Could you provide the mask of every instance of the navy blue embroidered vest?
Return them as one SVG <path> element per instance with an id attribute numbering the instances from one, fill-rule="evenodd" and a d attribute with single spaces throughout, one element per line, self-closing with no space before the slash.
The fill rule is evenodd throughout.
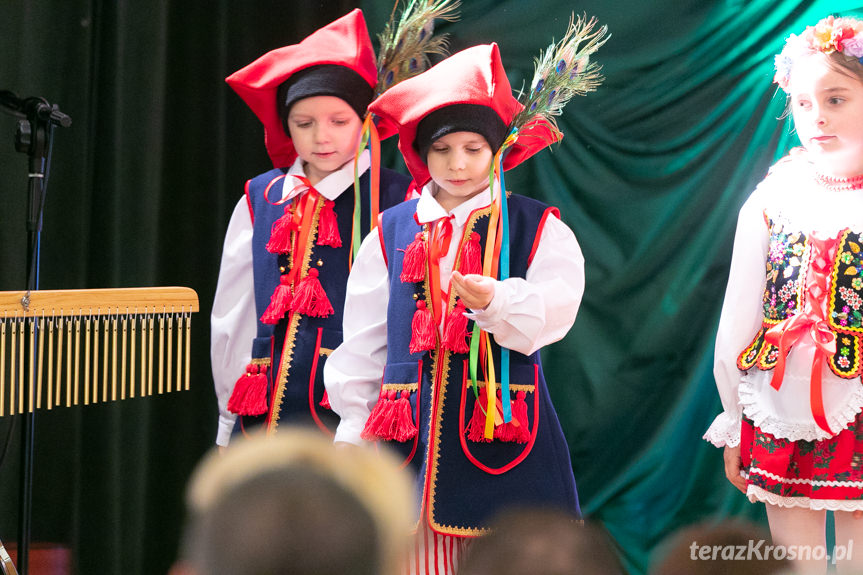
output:
<path id="1" fill-rule="evenodd" d="M 276 207 L 265 200 L 264 192 L 269 186 L 268 197 L 271 201 L 282 197 L 283 185 L 294 185 L 292 179 L 283 177 L 287 169 L 275 169 L 258 176 L 247 183 L 247 194 L 254 219 L 252 246 L 255 294 L 258 322 L 257 335 L 252 345 L 252 361 L 270 359 L 267 395 L 268 415 L 259 417 L 245 416 L 238 417 L 238 429 L 265 422 L 269 431 L 274 433 L 280 423 L 313 423 L 330 433 L 335 430 L 339 417 L 320 405 L 324 395 L 323 367 L 329 353 L 342 342 L 342 323 L 351 239 L 354 203 L 353 185 L 341 194 L 334 204 L 342 246 L 338 248 L 316 244 L 320 206 L 313 218 L 313 232 L 309 236 L 303 260 L 293 265 L 302 266 L 300 277 L 305 277 L 311 268 L 317 269 L 320 282 L 334 310 L 328 317 L 312 317 L 298 313 L 287 313 L 275 326 L 260 321 L 283 274 L 290 273 L 290 256 L 272 254 L 266 250 L 273 223 L 284 214 L 285 204 Z M 403 201 L 411 178 L 386 169 L 381 169 L 379 209 L 383 210 Z M 361 193 L 362 237 L 370 231 L 369 184 L 370 174 L 367 170 L 360 178 Z"/>
<path id="2" fill-rule="evenodd" d="M 401 452 L 418 474 L 423 507 L 431 527 L 437 532 L 468 537 L 482 534 L 492 516 L 506 506 L 550 506 L 578 514 L 579 507 L 567 444 L 546 387 L 538 351 L 529 356 L 511 351 L 510 392 L 514 400 L 519 392 L 526 401 L 531 439 L 528 443 L 470 441 L 464 430 L 474 410 L 475 397 L 467 371 L 468 354 L 442 350 L 439 341 L 435 350 L 410 354 L 411 323 L 418 299 L 431 303 L 427 280 L 415 283 L 402 282 L 400 277 L 405 250 L 419 232 L 428 232 L 428 226 L 419 226 L 414 219 L 416 200 L 395 206 L 382 215 L 382 237 L 389 274 L 390 294 L 388 313 L 388 357 L 382 384 L 382 394 L 407 392 L 418 433 L 413 439 L 402 443 L 391 441 L 382 442 Z M 547 206 L 529 198 L 512 195 L 508 202 L 511 238 L 517 239 L 511 244 L 511 277 L 525 277 L 534 243 L 540 232 Z M 479 233 L 481 246 L 485 246 L 490 208 L 473 211 L 466 225 L 453 269 L 459 269 L 462 247 L 473 231 Z M 493 357 L 499 374 L 499 348 L 492 339 Z M 446 312 L 455 308 L 456 297 L 451 289 Z"/>

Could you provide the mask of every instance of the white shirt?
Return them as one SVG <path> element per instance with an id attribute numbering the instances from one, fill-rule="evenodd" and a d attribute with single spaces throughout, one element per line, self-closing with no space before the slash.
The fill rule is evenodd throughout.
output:
<path id="1" fill-rule="evenodd" d="M 574 233 L 558 218 L 552 215 L 546 219 L 535 255 L 527 270 L 525 278 L 511 278 L 495 282 L 494 297 L 485 310 L 474 310 L 468 315 L 483 329 L 492 334 L 497 344 L 524 354 L 529 354 L 564 337 L 574 322 L 584 289 L 584 260 Z M 334 440 L 362 444 L 360 434 L 378 398 L 387 352 L 387 311 L 389 295 L 388 274 L 377 231 L 373 230 L 363 241 L 348 280 L 343 328 L 343 343 L 331 354 L 324 368 L 325 383 L 332 408 L 342 418 Z M 453 227 L 450 249 L 440 262 L 441 290 L 447 291 L 458 246 L 470 213 L 492 203 L 487 189 L 451 210 Z M 423 190 L 417 205 L 417 218 L 422 225 L 450 214 L 435 200 L 428 186 Z"/>
<path id="2" fill-rule="evenodd" d="M 211 365 L 219 409 L 219 422 L 216 443 L 223 446 L 228 445 L 237 415 L 227 411 L 227 404 L 238 378 L 244 374 L 246 365 L 250 362 L 252 344 L 257 332 L 257 314 L 255 305 L 252 248 L 253 225 L 247 199 L 243 197 L 238 202 L 231 217 L 226 233 L 216 292 L 214 298 L 211 320 Z M 354 161 L 349 161 L 338 170 L 324 178 L 315 185 L 315 189 L 326 198 L 334 201 L 346 190 L 351 189 L 354 181 Z M 292 199 L 305 193 L 309 189 L 289 176 L 296 175 L 305 176 L 302 160 L 298 158 L 289 169 L 282 191 L 282 199 Z M 370 161 L 368 150 L 361 154 L 358 166 L 360 176 L 369 169 Z"/>
<path id="3" fill-rule="evenodd" d="M 764 216 L 785 222 L 786 229 L 825 237 L 835 237 L 844 227 L 863 232 L 863 190 L 845 191 L 829 191 L 815 184 L 813 167 L 800 155 L 792 160 L 775 166 L 770 175 L 762 181 L 740 210 L 734 244 L 731 267 L 716 339 L 714 374 L 724 410 L 713 422 L 703 438 L 718 446 L 738 446 L 742 412 L 763 430 L 776 436 L 796 441 L 823 439 L 831 436 L 814 422 L 809 399 L 810 379 L 814 354 L 814 343 L 809 336 L 802 337 L 792 348 L 787 358 L 783 383 L 778 391 L 769 386 L 774 371 L 764 371 L 754 367 L 744 373 L 737 368 L 737 358 L 760 330 L 763 318 L 762 298 L 765 290 L 769 233 Z M 822 387 L 826 419 L 834 434 L 848 425 L 863 408 L 863 388 L 858 377 L 851 380 L 838 378 L 825 363 L 822 374 Z"/>

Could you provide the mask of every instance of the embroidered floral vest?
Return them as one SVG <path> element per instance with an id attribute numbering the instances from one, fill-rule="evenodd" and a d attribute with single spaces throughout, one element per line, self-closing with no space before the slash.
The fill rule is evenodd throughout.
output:
<path id="1" fill-rule="evenodd" d="M 765 290 L 763 296 L 763 324 L 756 336 L 738 357 L 738 368 L 745 371 L 753 367 L 763 370 L 775 368 L 780 349 L 765 340 L 765 333 L 784 319 L 794 316 L 805 307 L 804 282 L 809 269 L 810 245 L 806 234 L 793 228 L 780 216 L 775 219 L 765 216 L 769 234 Z M 839 242 L 829 279 L 827 319 L 837 338 L 836 352 L 827 360 L 831 369 L 838 377 L 851 378 L 860 376 L 863 369 L 861 362 L 861 349 L 863 337 L 863 244 L 860 232 L 845 229 L 838 234 Z"/>

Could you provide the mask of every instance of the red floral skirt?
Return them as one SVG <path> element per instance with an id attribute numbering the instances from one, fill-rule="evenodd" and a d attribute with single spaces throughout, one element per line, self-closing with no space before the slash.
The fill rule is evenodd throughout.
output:
<path id="1" fill-rule="evenodd" d="M 741 433 L 741 457 L 748 484 L 747 494 L 751 500 L 759 500 L 788 507 L 808 507 L 813 509 L 854 510 L 863 508 L 863 411 L 844 430 L 829 439 L 812 441 L 778 438 L 753 425 L 752 421 L 743 416 Z"/>

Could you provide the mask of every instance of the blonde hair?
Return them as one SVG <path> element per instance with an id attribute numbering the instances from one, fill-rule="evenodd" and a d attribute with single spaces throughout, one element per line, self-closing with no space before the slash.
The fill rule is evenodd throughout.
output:
<path id="1" fill-rule="evenodd" d="M 190 481 L 187 492 L 187 506 L 193 521 L 207 513 L 233 492 L 259 477 L 283 471 L 302 470 L 317 475 L 341 488 L 367 511 L 376 528 L 378 546 L 377 555 L 382 574 L 386 575 L 399 573 L 415 516 L 414 512 L 415 500 L 411 478 L 388 452 L 377 453 L 364 447 L 337 448 L 317 431 L 300 428 L 281 428 L 275 436 L 255 435 L 233 442 L 223 455 L 213 451 L 199 464 Z"/>

